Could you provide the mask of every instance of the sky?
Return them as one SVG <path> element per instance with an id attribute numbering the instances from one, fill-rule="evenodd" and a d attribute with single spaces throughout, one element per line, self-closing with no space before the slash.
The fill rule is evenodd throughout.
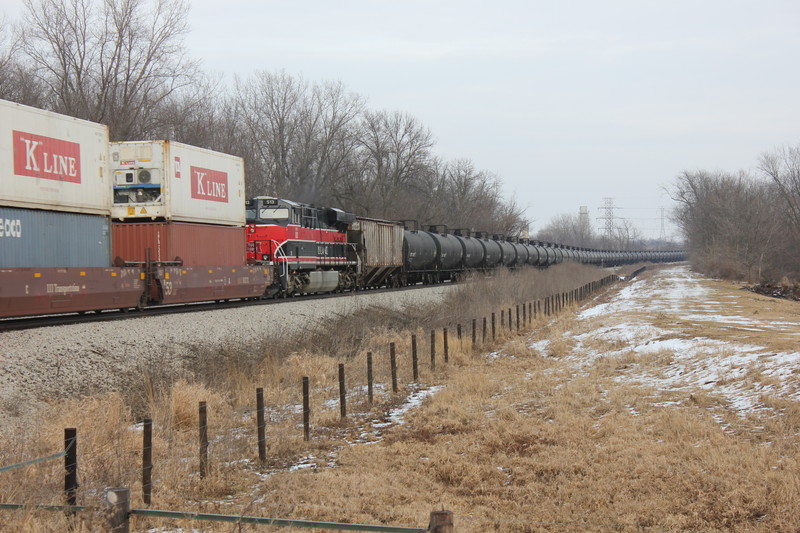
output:
<path id="1" fill-rule="evenodd" d="M 191 55 L 202 60 L 205 69 L 232 80 L 235 75 L 245 78 L 257 70 L 282 71 L 310 82 L 340 81 L 350 91 L 366 98 L 369 109 L 408 112 L 431 130 L 436 142 L 433 153 L 445 160 L 466 159 L 501 178 L 506 195 L 527 209 L 532 234 L 559 214 L 577 214 L 581 205 L 589 207 L 591 221 L 601 230 L 604 198 L 613 198 L 614 216 L 629 218 L 648 237 L 660 237 L 662 207 L 668 211 L 675 205 L 666 191 L 683 170 L 755 170 L 759 155 L 782 146 L 800 144 L 800 1 L 678 0 L 638 1 L 446 0 L 293 0 L 192 0 L 189 15 L 191 29 L 186 41 Z M 0 0 L 0 4 L 15 19 L 20 0 Z M 665 227 L 666 236 L 678 234 L 668 218 Z"/>

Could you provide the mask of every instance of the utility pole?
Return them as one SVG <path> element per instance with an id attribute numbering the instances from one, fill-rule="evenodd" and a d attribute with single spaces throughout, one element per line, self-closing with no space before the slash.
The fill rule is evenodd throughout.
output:
<path id="1" fill-rule="evenodd" d="M 665 220 L 665 209 L 664 207 L 660 207 L 660 235 L 659 239 L 663 242 L 666 241 Z"/>

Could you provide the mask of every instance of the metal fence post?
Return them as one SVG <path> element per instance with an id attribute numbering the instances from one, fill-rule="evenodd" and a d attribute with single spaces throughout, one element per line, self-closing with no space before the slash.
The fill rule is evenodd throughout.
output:
<path id="1" fill-rule="evenodd" d="M 257 409 L 257 430 L 258 448 L 259 460 L 262 464 L 266 462 L 266 434 L 265 411 L 263 388 L 259 387 L 256 391 Z"/>
<path id="2" fill-rule="evenodd" d="M 152 470 L 153 466 L 152 461 L 152 419 L 145 419 L 143 422 L 143 444 L 142 467 L 142 491 L 143 503 L 148 506 L 151 504 L 152 490 Z"/>
<path id="3" fill-rule="evenodd" d="M 310 392 L 309 377 L 302 377 L 303 397 L 303 412 L 304 434 L 304 441 L 310 441 L 310 416 L 311 412 L 310 403 Z"/>
<path id="4" fill-rule="evenodd" d="M 449 362 L 449 356 L 448 333 L 448 328 L 444 327 L 446 328 L 443 328 L 443 340 L 444 358 L 444 362 L 447 363 Z"/>
<path id="5" fill-rule="evenodd" d="M 206 477 L 208 466 L 208 437 L 207 414 L 207 407 L 206 402 L 202 401 L 199 404 L 199 434 L 200 446 L 199 459 L 200 463 L 199 474 L 201 479 Z"/>
<path id="6" fill-rule="evenodd" d="M 394 393 L 398 393 L 399 391 L 398 385 L 397 368 L 396 358 L 395 343 L 391 342 L 390 345 L 390 363 L 391 369 L 392 389 Z"/>
<path id="7" fill-rule="evenodd" d="M 431 330 L 430 339 L 430 351 L 431 367 L 431 371 L 435 371 L 436 367 L 436 343 L 435 330 Z"/>
<path id="8" fill-rule="evenodd" d="M 372 352 L 367 352 L 367 370 L 368 392 L 368 401 L 371 406 L 373 403 L 373 359 Z"/>
<path id="9" fill-rule="evenodd" d="M 345 368 L 344 364 L 340 363 L 338 367 L 339 381 L 340 410 L 340 414 L 342 419 L 346 418 L 347 414 L 346 401 L 345 372 Z"/>
<path id="10" fill-rule="evenodd" d="M 72 506 L 77 505 L 77 490 L 78 486 L 77 467 L 77 428 L 65 428 L 64 433 L 65 455 L 65 481 L 64 488 L 67 505 Z"/>
<path id="11" fill-rule="evenodd" d="M 419 376 L 418 365 L 417 340 L 415 333 L 411 338 L 412 358 L 412 373 L 414 382 L 418 381 Z"/>

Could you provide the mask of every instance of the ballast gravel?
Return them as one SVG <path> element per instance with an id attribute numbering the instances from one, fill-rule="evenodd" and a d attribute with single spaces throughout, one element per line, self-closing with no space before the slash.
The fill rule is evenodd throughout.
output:
<path id="1" fill-rule="evenodd" d="M 68 325 L 16 331 L 0 332 L 0 422 L 29 415 L 39 409 L 45 401 L 123 389 L 126 379 L 154 364 L 180 372 L 198 346 L 204 349 L 246 347 L 263 338 L 301 332 L 331 316 L 349 314 L 375 306 L 399 310 L 409 305 L 438 301 L 450 290 L 452 286 L 438 286 L 405 291 L 356 293 L 336 298 L 280 301 L 265 305 L 132 318 L 121 320 Z"/>

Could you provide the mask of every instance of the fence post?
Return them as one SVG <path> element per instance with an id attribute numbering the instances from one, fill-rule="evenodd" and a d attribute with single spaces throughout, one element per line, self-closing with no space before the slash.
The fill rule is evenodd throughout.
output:
<path id="1" fill-rule="evenodd" d="M 396 360 L 395 343 L 391 342 L 390 345 L 390 363 L 391 369 L 392 389 L 394 393 L 398 393 L 399 389 L 398 387 L 397 368 Z"/>
<path id="2" fill-rule="evenodd" d="M 492 311 L 491 318 L 491 322 L 492 340 L 495 341 L 496 339 L 496 313 Z"/>
<path id="3" fill-rule="evenodd" d="M 200 451 L 200 455 L 199 459 L 200 463 L 200 470 L 199 474 L 201 479 L 206 477 L 208 465 L 208 438 L 207 415 L 207 406 L 205 401 L 201 401 L 199 404 L 199 429 Z"/>
<path id="4" fill-rule="evenodd" d="M 512 309 L 510 306 L 508 309 L 508 328 L 509 332 L 512 332 L 513 325 L 512 314 Z"/>
<path id="5" fill-rule="evenodd" d="M 130 529 L 130 522 L 129 518 L 130 510 L 130 489 L 126 488 L 108 488 L 106 491 L 106 508 L 109 528 L 112 533 L 129 533 Z"/>
<path id="6" fill-rule="evenodd" d="M 430 341 L 430 347 L 431 369 L 434 372 L 436 367 L 435 361 L 436 357 L 436 345 L 435 330 L 431 330 Z"/>
<path id="7" fill-rule="evenodd" d="M 303 397 L 303 412 L 304 434 L 304 441 L 310 441 L 310 417 L 311 411 L 310 404 L 309 377 L 302 377 Z"/>
<path id="8" fill-rule="evenodd" d="M 487 317 L 484 316 L 482 319 L 482 343 L 485 344 L 487 340 Z"/>
<path id="9" fill-rule="evenodd" d="M 340 412 L 342 420 L 347 417 L 346 401 L 345 372 L 344 363 L 340 363 L 338 368 L 339 376 L 339 385 L 340 407 Z"/>
<path id="10" fill-rule="evenodd" d="M 367 352 L 367 370 L 368 392 L 368 401 L 371 406 L 373 403 L 373 367 L 372 352 Z"/>
<path id="11" fill-rule="evenodd" d="M 443 338 L 444 358 L 444 362 L 447 363 L 449 362 L 449 356 L 448 333 L 448 328 L 444 327 L 446 328 L 443 328 Z"/>
<path id="12" fill-rule="evenodd" d="M 414 333 L 411 340 L 412 354 L 412 366 L 413 380 L 414 382 L 418 381 L 419 374 L 418 369 L 417 339 Z"/>
<path id="13" fill-rule="evenodd" d="M 262 464 L 266 462 L 266 433 L 265 412 L 265 408 L 263 392 L 263 388 L 259 387 L 256 391 L 257 409 L 257 430 L 258 450 L 259 460 Z"/>
<path id="14" fill-rule="evenodd" d="M 518 303 L 515 308 L 516 310 L 516 329 L 518 333 L 520 330 L 520 306 Z"/>
<path id="15" fill-rule="evenodd" d="M 475 350 L 476 346 L 476 319 L 472 319 L 472 349 Z"/>
<path id="16" fill-rule="evenodd" d="M 527 309 L 528 303 L 523 303 L 522 306 L 522 318 L 523 324 L 527 326 L 528 322 L 527 315 Z"/>
<path id="17" fill-rule="evenodd" d="M 65 481 L 64 488 L 67 505 L 72 506 L 77 505 L 77 490 L 78 486 L 77 467 L 77 428 L 65 428 L 64 433 L 65 457 Z"/>
<path id="18" fill-rule="evenodd" d="M 431 512 L 429 526 L 428 530 L 432 533 L 454 533 L 453 514 L 451 511 L 442 510 L 440 511 L 435 511 Z"/>
<path id="19" fill-rule="evenodd" d="M 143 503 L 148 506 L 151 504 L 152 486 L 152 419 L 145 419 L 143 422 L 143 434 L 142 475 L 142 491 Z"/>

